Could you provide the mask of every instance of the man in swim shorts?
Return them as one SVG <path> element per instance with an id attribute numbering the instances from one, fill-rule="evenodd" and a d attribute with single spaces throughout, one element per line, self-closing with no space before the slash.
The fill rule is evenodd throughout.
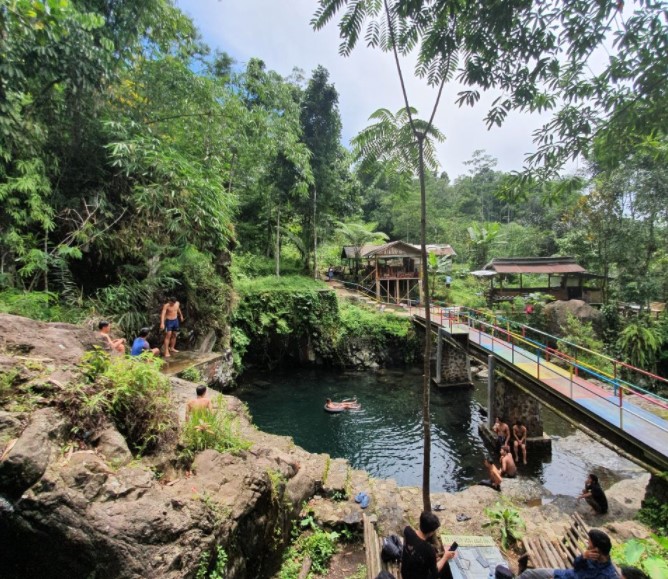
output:
<path id="1" fill-rule="evenodd" d="M 175 348 L 177 334 L 180 328 L 179 321 L 184 322 L 184 317 L 181 311 L 179 302 L 173 297 L 169 297 L 163 306 L 161 314 L 161 322 L 160 329 L 166 332 L 163 348 L 165 358 L 170 356 L 172 352 L 179 352 Z"/>

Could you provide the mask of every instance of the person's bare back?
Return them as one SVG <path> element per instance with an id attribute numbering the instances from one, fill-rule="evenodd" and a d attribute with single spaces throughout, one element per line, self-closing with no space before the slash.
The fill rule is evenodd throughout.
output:
<path id="1" fill-rule="evenodd" d="M 213 403 L 206 395 L 206 386 L 200 385 L 196 389 L 197 398 L 188 401 L 186 407 L 186 421 L 188 421 L 193 412 L 199 410 L 207 410 L 211 412 L 214 410 Z"/>

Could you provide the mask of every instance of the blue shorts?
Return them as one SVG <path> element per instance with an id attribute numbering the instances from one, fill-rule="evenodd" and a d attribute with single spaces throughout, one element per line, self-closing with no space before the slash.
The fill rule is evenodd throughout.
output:
<path id="1" fill-rule="evenodd" d="M 165 331 L 170 332 L 178 332 L 179 330 L 179 322 L 178 318 L 174 318 L 176 319 L 169 320 L 169 319 L 165 321 Z"/>

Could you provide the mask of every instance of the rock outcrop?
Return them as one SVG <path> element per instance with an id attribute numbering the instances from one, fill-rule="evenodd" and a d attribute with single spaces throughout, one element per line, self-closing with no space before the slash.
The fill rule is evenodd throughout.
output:
<path id="1" fill-rule="evenodd" d="M 602 319 L 602 315 L 600 311 L 594 308 L 582 300 L 570 300 L 566 301 L 557 301 L 550 303 L 545 306 L 543 311 L 545 317 L 548 322 L 548 332 L 557 335 L 562 335 L 569 314 L 573 316 L 583 323 L 592 323 L 595 330 L 600 330 L 600 326 Z"/>

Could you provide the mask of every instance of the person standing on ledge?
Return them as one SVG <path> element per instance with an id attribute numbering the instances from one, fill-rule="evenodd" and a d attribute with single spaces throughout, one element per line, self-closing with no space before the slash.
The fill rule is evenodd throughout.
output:
<path id="1" fill-rule="evenodd" d="M 175 348 L 177 335 L 180 328 L 179 321 L 184 322 L 184 317 L 181 311 L 179 302 L 173 297 L 169 297 L 163 306 L 161 314 L 161 322 L 160 329 L 166 331 L 163 349 L 165 358 L 170 356 L 172 352 L 179 352 Z"/>
<path id="2" fill-rule="evenodd" d="M 578 499 L 585 499 L 587 502 L 597 514 L 606 514 L 608 511 L 608 503 L 606 495 L 600 485 L 598 478 L 595 474 L 589 474 L 589 475 L 585 482 L 585 487 Z"/>
<path id="3" fill-rule="evenodd" d="M 437 559 L 436 551 L 434 547 L 429 541 L 440 526 L 440 520 L 431 512 L 423 511 L 420 516 L 419 529 L 415 530 L 407 525 L 404 530 L 404 545 L 401 566 L 401 575 L 403 579 L 452 579 L 452 573 L 449 566 L 449 561 L 455 557 L 455 551 L 445 551 L 443 555 Z"/>

